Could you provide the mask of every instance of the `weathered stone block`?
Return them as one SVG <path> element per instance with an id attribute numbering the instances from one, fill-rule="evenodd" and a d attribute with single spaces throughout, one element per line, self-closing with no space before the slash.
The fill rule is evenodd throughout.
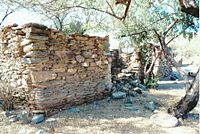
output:
<path id="1" fill-rule="evenodd" d="M 67 68 L 66 68 L 64 63 L 59 63 L 61 64 L 53 64 L 53 71 L 56 72 L 65 72 Z"/>
<path id="2" fill-rule="evenodd" d="M 24 52 L 27 53 L 31 51 L 36 51 L 43 50 L 47 50 L 48 49 L 46 45 L 45 44 L 41 44 L 35 43 L 33 44 L 32 42 L 32 44 L 25 46 L 23 49 Z"/>
<path id="3" fill-rule="evenodd" d="M 92 55 L 93 54 L 91 50 L 89 51 L 83 51 L 82 54 L 85 58 L 90 58 Z"/>
<path id="4" fill-rule="evenodd" d="M 46 57 L 42 58 L 23 58 L 22 61 L 23 63 L 28 64 L 35 64 L 43 62 L 45 62 L 49 61 L 49 57 Z"/>
<path id="5" fill-rule="evenodd" d="M 30 28 L 25 28 L 23 31 L 27 33 L 41 34 L 47 35 L 51 33 L 50 32 L 49 30 L 43 30 L 38 28 L 28 27 Z"/>
<path id="6" fill-rule="evenodd" d="M 48 27 L 44 25 L 35 23 L 29 23 L 25 24 L 22 26 L 23 28 L 32 27 L 41 29 L 46 30 Z"/>
<path id="7" fill-rule="evenodd" d="M 24 57 L 27 58 L 39 58 L 46 57 L 50 54 L 49 53 L 48 51 L 32 51 L 28 52 Z"/>
<path id="8" fill-rule="evenodd" d="M 79 55 L 74 58 L 80 63 L 85 61 L 85 58 L 83 56 Z"/>
<path id="9" fill-rule="evenodd" d="M 30 39 L 39 40 L 44 40 L 45 41 L 49 39 L 48 36 L 43 35 L 43 36 L 40 35 L 27 33 L 26 36 L 26 38 Z"/>
<path id="10" fill-rule="evenodd" d="M 66 71 L 70 74 L 75 74 L 77 71 L 77 69 L 75 68 L 71 68 Z"/>
<path id="11" fill-rule="evenodd" d="M 31 71 L 30 74 L 31 79 L 33 83 L 39 82 L 43 82 L 56 79 L 57 75 L 55 72 L 49 71 Z"/>

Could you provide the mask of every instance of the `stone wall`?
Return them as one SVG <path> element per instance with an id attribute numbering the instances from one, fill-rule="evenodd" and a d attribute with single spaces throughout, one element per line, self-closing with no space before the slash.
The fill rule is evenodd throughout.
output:
<path id="1" fill-rule="evenodd" d="M 110 64 L 111 60 L 107 55 L 109 50 L 108 47 L 108 37 L 101 38 L 101 37 L 82 35 L 76 34 L 70 35 L 66 35 L 56 30 L 45 27 L 47 26 L 31 23 L 22 26 L 12 25 L 3 28 L 0 41 L 0 62 L 2 70 L 0 71 L 1 79 L 2 80 L 10 84 L 14 89 L 14 94 L 23 100 L 27 101 L 31 110 L 48 111 L 65 107 L 69 107 L 75 105 L 103 98 L 110 93 L 111 83 L 111 70 Z"/>
<path id="2" fill-rule="evenodd" d="M 129 53 L 124 53 L 121 51 L 117 49 L 116 50 L 112 50 L 112 77 L 115 78 L 115 76 L 121 73 L 122 71 L 122 73 L 126 72 L 136 74 L 136 76 L 144 75 L 145 74 L 140 74 L 141 62 L 141 60 L 139 56 L 138 57 L 139 53 L 134 51 L 135 52 Z M 158 47 L 154 47 L 154 50 L 151 56 L 153 62 L 158 55 L 158 57 L 155 63 L 153 70 L 154 75 L 160 79 L 170 76 L 170 75 L 172 71 L 172 67 L 167 61 L 164 56 L 161 52 L 160 48 L 157 46 Z"/>

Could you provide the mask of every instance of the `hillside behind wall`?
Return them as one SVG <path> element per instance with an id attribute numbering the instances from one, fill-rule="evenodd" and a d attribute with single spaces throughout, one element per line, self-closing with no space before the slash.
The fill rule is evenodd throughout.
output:
<path id="1" fill-rule="evenodd" d="M 81 35 L 77 34 L 67 36 L 61 33 L 56 30 L 47 28 L 46 26 L 32 23 L 21 26 L 13 25 L 5 27 L 2 31 L 0 43 L 0 61 L 2 70 L 0 71 L 1 79 L 13 87 L 16 96 L 18 96 L 28 102 L 30 110 L 48 111 L 52 111 L 52 110 L 84 103 L 103 98 L 110 93 L 111 81 L 110 59 L 107 55 L 108 51 L 108 37 L 103 38 L 94 36 Z"/>

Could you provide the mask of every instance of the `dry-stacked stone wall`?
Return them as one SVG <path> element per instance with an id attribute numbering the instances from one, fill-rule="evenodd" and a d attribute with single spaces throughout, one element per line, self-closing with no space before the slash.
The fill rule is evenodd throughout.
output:
<path id="1" fill-rule="evenodd" d="M 13 25 L 3 28 L 1 35 L 0 46 L 0 62 L 2 70 L 0 72 L 1 80 L 5 81 L 14 88 L 15 95 L 28 103 L 31 110 L 48 111 L 55 109 L 59 109 L 64 107 L 68 107 L 79 104 L 103 98 L 110 93 L 111 83 L 111 70 L 110 64 L 111 60 L 107 55 L 109 51 L 108 47 L 108 37 L 99 37 L 75 34 L 71 35 L 66 35 L 56 30 L 47 28 L 46 26 L 32 23 L 21 26 Z"/>

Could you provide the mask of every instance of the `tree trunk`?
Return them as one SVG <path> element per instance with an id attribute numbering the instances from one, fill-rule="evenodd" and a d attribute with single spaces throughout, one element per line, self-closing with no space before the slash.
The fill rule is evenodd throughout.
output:
<path id="1" fill-rule="evenodd" d="M 172 107 L 168 109 L 168 113 L 171 114 L 177 118 L 184 118 L 187 114 L 189 112 L 194 109 L 198 102 L 199 98 L 199 68 L 195 78 L 194 79 L 190 87 L 189 88 L 186 92 L 185 96 L 178 102 L 173 106 Z"/>
<path id="2" fill-rule="evenodd" d="M 138 58 L 137 58 L 139 61 L 139 70 L 138 74 L 139 78 L 141 84 L 144 84 L 145 76 L 145 71 L 144 73 L 145 67 L 145 61 L 143 56 L 140 50 L 138 53 L 137 51 L 137 54 Z"/>
<path id="3" fill-rule="evenodd" d="M 182 12 L 186 12 L 184 13 L 189 14 L 195 17 L 199 18 L 199 8 L 195 2 L 194 0 L 186 0 L 188 1 L 184 0 L 179 0 L 180 7 Z"/>

